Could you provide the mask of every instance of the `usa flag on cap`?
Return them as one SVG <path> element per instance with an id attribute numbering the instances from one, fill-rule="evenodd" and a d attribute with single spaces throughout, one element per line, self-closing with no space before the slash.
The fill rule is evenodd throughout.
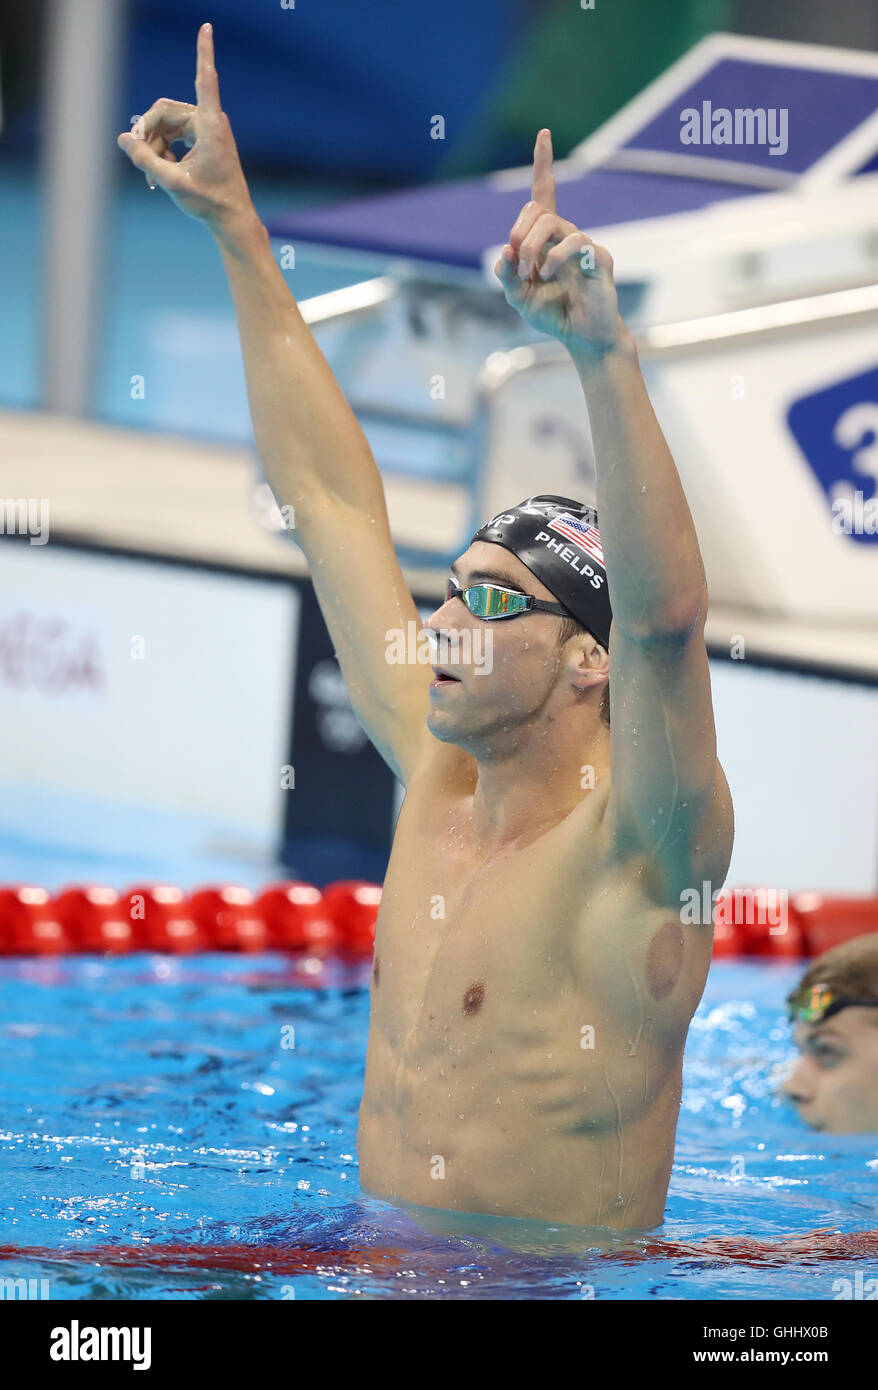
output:
<path id="1" fill-rule="evenodd" d="M 598 529 L 585 523 L 569 513 L 562 513 L 548 523 L 548 529 L 553 530 L 578 546 L 605 567 L 605 563 Z"/>

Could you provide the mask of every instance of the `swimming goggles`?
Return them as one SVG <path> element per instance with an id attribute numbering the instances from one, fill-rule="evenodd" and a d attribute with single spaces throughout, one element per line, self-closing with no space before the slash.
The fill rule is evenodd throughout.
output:
<path id="1" fill-rule="evenodd" d="M 813 1023 L 822 1022 L 846 1007 L 878 1007 L 878 999 L 858 999 L 853 997 L 837 995 L 829 986 L 819 984 L 812 986 L 807 986 L 788 997 L 787 1004 L 789 1018 L 794 1021 Z"/>
<path id="2" fill-rule="evenodd" d="M 571 617 L 568 609 L 559 604 L 539 600 L 523 592 L 491 584 L 477 584 L 463 589 L 454 578 L 449 578 L 446 587 L 446 601 L 456 597 L 460 597 L 471 614 L 481 619 L 492 620 L 513 617 L 531 611 L 547 612 L 558 616 Z"/>

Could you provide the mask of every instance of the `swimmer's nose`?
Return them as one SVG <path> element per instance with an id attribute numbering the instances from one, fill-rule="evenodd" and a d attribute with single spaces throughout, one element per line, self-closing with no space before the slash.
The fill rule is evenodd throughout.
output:
<path id="1" fill-rule="evenodd" d="M 434 654 L 461 640 L 461 630 L 457 630 L 447 625 L 434 621 L 442 610 L 440 610 L 424 623 L 424 628 Z"/>
<path id="2" fill-rule="evenodd" d="M 441 629 L 442 625 L 440 615 L 449 615 L 465 611 L 463 603 L 456 604 L 457 595 L 454 595 L 444 600 L 434 611 L 424 625 L 435 630 Z"/>
<path id="3" fill-rule="evenodd" d="M 800 1063 L 780 1086 L 780 1091 L 788 1100 L 797 1105 L 808 1104 L 813 1098 L 811 1091 L 802 1075 Z"/>

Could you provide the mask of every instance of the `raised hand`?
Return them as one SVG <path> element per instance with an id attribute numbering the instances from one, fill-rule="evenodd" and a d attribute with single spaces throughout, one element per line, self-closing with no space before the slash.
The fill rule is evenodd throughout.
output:
<path id="1" fill-rule="evenodd" d="M 612 258 L 606 249 L 595 244 L 590 237 L 557 214 L 551 136 L 548 130 L 539 131 L 534 150 L 532 200 L 523 206 L 494 269 L 504 288 L 507 300 L 529 325 L 560 340 L 571 350 L 600 355 L 615 345 L 625 330 L 618 313 Z"/>
<path id="2" fill-rule="evenodd" d="M 150 186 L 160 186 L 184 212 L 215 230 L 253 208 L 228 118 L 221 109 L 211 24 L 203 24 L 197 37 L 196 105 L 162 97 L 136 122 L 131 131 L 119 134 L 117 142 L 137 167 L 143 170 Z M 178 161 L 170 146 L 181 140 L 189 147 L 188 152 Z"/>

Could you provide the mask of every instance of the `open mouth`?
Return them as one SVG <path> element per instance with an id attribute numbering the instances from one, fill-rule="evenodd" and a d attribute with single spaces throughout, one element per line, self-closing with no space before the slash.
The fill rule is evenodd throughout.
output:
<path id="1" fill-rule="evenodd" d="M 434 666 L 432 668 L 434 676 L 431 686 L 438 687 L 448 685 L 455 683 L 460 683 L 459 679 L 441 668 Z"/>

